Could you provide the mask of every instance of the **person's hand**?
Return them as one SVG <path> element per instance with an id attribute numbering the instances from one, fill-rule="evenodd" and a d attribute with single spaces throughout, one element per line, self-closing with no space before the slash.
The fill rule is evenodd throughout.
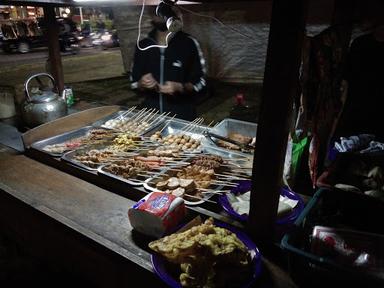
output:
<path id="1" fill-rule="evenodd" d="M 144 89 L 153 90 L 157 89 L 158 85 L 158 82 L 156 81 L 151 73 L 146 73 L 148 74 L 143 75 L 139 81 L 139 88 Z"/>
<path id="2" fill-rule="evenodd" d="M 184 90 L 183 84 L 178 82 L 168 81 L 166 81 L 164 85 L 159 85 L 159 92 L 166 94 L 173 95 L 178 93 L 182 93 Z"/>

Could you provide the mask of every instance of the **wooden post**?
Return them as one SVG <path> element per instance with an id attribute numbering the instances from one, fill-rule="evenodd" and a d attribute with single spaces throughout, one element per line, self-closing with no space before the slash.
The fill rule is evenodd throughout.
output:
<path id="1" fill-rule="evenodd" d="M 61 59 L 59 39 L 59 28 L 56 19 L 55 11 L 53 6 L 44 6 L 44 16 L 47 28 L 47 37 L 49 53 L 49 59 L 52 76 L 53 76 L 56 82 L 60 95 L 64 89 L 64 80 L 63 69 Z"/>
<path id="2" fill-rule="evenodd" d="M 259 246 L 267 250 L 272 247 L 276 217 L 279 199 L 284 162 L 292 110 L 293 99 L 298 91 L 300 61 L 305 24 L 306 8 L 306 0 L 274 0 L 273 4 L 266 63 L 265 67 L 262 100 L 260 115 L 258 120 L 257 139 L 254 157 L 252 183 L 252 188 L 249 218 L 247 225 L 247 230 Z"/>

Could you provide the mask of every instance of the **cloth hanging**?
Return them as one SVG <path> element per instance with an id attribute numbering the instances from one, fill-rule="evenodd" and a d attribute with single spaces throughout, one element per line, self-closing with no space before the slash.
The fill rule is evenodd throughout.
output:
<path id="1" fill-rule="evenodd" d="M 315 186 L 318 175 L 323 168 L 331 137 L 342 107 L 340 84 L 342 76 L 342 57 L 343 45 L 341 32 L 336 25 L 326 29 L 319 34 L 313 37 L 307 37 L 308 42 L 304 53 L 303 70 L 302 83 L 303 95 L 306 111 L 306 115 L 309 135 L 311 135 L 309 151 L 309 170 L 313 186 Z"/>

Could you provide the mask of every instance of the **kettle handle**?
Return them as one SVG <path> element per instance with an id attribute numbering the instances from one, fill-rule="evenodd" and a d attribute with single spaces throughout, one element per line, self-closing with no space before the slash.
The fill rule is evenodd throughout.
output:
<path id="1" fill-rule="evenodd" d="M 30 81 L 35 78 L 40 76 L 44 76 L 49 77 L 52 82 L 54 88 L 56 86 L 54 78 L 50 74 L 46 73 L 39 73 L 34 75 L 33 75 L 29 77 L 25 83 L 24 88 L 25 86 L 25 93 L 26 97 L 29 102 L 31 101 L 31 98 L 29 94 L 28 87 Z"/>

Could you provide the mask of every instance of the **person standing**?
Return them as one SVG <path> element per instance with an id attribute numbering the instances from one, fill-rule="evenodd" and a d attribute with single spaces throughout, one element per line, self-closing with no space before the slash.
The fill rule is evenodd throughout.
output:
<path id="1" fill-rule="evenodd" d="M 137 46 L 135 51 L 131 73 L 131 88 L 137 91 L 144 99 L 142 105 L 149 108 L 155 108 L 163 112 L 172 112 L 179 118 L 187 120 L 192 120 L 196 118 L 196 100 L 206 91 L 205 68 L 205 61 L 198 42 L 190 35 L 182 31 L 173 33 L 166 39 L 169 32 L 164 20 L 153 13 L 152 20 L 153 29 L 148 36 L 139 42 L 140 48 L 144 49 L 152 45 L 159 45 L 164 46 L 168 43 L 167 48 L 154 47 L 144 50 L 140 50 Z"/>
<path id="2" fill-rule="evenodd" d="M 344 75 L 344 81 L 342 81 L 342 90 L 344 94 L 345 102 L 344 107 L 335 134 L 336 137 L 345 137 L 362 134 L 374 134 L 377 140 L 384 141 L 384 128 L 382 118 L 382 105 L 384 97 L 384 19 L 377 17 L 374 22 L 372 32 L 358 37 L 352 42 L 347 59 L 346 69 Z"/>

